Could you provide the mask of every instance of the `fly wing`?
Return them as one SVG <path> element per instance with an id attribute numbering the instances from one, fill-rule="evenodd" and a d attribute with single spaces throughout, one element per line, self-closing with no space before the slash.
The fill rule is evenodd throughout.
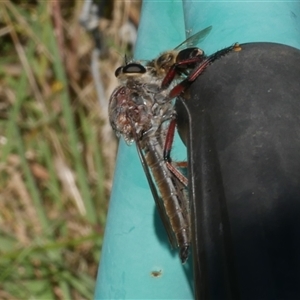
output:
<path id="1" fill-rule="evenodd" d="M 191 234 L 190 229 L 191 231 L 190 220 L 191 216 L 190 215 L 190 204 L 187 185 L 186 187 L 177 176 L 174 175 L 172 178 L 173 182 L 179 196 L 179 199 L 181 199 L 181 205 L 182 213 L 186 220 L 189 225 L 188 233 L 186 233 L 190 236 Z M 183 164 L 176 164 L 176 169 L 186 177 L 188 175 L 188 171 L 187 166 L 183 166 Z"/>
<path id="2" fill-rule="evenodd" d="M 209 34 L 212 28 L 212 26 L 210 26 L 196 33 L 188 38 L 174 49 L 175 50 L 179 50 L 196 46 L 197 45 Z"/>
<path id="3" fill-rule="evenodd" d="M 146 161 L 143 151 L 140 146 L 138 141 L 137 140 L 136 145 L 138 154 L 148 181 L 152 194 L 155 201 L 158 212 L 163 224 L 168 236 L 170 243 L 174 249 L 175 248 L 177 247 L 177 244 L 175 236 L 167 217 L 162 199 L 159 194 L 156 186 L 154 182 L 152 177 L 151 172 Z"/>

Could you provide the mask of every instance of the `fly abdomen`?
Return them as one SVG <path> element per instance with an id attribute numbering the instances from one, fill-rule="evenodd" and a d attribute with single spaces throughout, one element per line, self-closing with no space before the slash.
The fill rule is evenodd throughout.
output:
<path id="1" fill-rule="evenodd" d="M 180 248 L 180 255 L 182 262 L 185 262 L 188 256 L 188 249 L 190 241 L 190 226 L 189 213 L 186 208 L 187 204 L 183 202 L 188 201 L 182 191 L 182 187 L 180 182 L 169 170 L 163 158 L 163 151 L 161 146 L 157 139 L 153 137 L 143 141 L 143 148 L 145 152 L 145 158 L 148 165 L 151 170 L 161 196 L 165 213 L 167 217 L 170 228 L 176 239 L 176 243 Z"/>

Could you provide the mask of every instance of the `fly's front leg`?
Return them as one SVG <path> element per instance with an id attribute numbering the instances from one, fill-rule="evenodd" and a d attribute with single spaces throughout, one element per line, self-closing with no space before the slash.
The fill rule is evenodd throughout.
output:
<path id="1" fill-rule="evenodd" d="M 187 187 L 188 183 L 188 179 L 172 164 L 171 155 L 171 151 L 173 143 L 176 125 L 176 119 L 172 119 L 169 125 L 166 137 L 164 148 L 163 156 L 164 160 L 166 163 L 167 167 L 170 171 L 183 185 Z"/>
<path id="2" fill-rule="evenodd" d="M 185 91 L 193 82 L 197 77 L 201 75 L 206 68 L 211 62 L 209 59 L 210 58 L 207 58 L 198 66 L 193 71 L 189 76 L 177 85 L 170 91 L 169 96 L 170 98 L 174 98 L 177 97 Z"/>
<path id="3" fill-rule="evenodd" d="M 189 74 L 188 77 L 181 82 L 177 85 L 170 91 L 169 96 L 170 98 L 174 98 L 178 96 L 182 93 L 198 78 L 211 63 L 232 51 L 240 51 L 241 49 L 240 44 L 236 43 L 231 46 L 218 51 L 202 60 Z"/>
<path id="4" fill-rule="evenodd" d="M 204 53 L 201 49 L 197 48 L 188 48 L 179 52 L 176 58 L 176 63 L 171 66 L 163 80 L 161 86 L 164 90 L 165 89 L 169 86 L 174 79 L 176 75 L 183 73 L 185 73 L 185 71 L 189 69 L 193 69 L 199 62 L 203 61 L 204 57 Z"/>

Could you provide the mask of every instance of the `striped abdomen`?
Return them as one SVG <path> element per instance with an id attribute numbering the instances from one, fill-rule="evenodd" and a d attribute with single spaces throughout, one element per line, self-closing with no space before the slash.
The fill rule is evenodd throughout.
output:
<path id="1" fill-rule="evenodd" d="M 166 228 L 167 231 L 171 230 L 175 236 L 176 240 L 176 246 L 180 248 L 180 257 L 183 263 L 185 262 L 188 256 L 188 250 L 190 242 L 190 221 L 188 204 L 188 200 L 181 189 L 183 189 L 182 185 L 179 181 L 169 170 L 163 158 L 163 151 L 160 144 L 156 138 L 153 137 L 143 140 L 143 147 L 145 154 L 145 158 L 148 165 L 151 170 L 163 202 L 163 208 L 170 228 Z"/>

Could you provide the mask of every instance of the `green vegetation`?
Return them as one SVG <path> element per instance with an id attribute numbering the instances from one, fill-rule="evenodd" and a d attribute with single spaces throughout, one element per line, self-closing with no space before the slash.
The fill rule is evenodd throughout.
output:
<path id="1" fill-rule="evenodd" d="M 86 32 L 80 27 L 78 19 L 83 1 L 39 1 L 0 1 L 0 299 L 92 299 L 99 260 L 114 163 L 115 157 L 116 141 L 107 124 L 107 112 L 99 106 L 90 70 L 90 60 L 93 42 Z M 113 71 L 122 58 L 113 54 L 108 54 L 102 63 L 105 69 L 111 68 L 113 77 Z M 116 83 L 107 75 L 103 80 L 109 93 Z M 108 41 L 116 43 L 116 48 L 120 48 L 111 31 Z"/>

